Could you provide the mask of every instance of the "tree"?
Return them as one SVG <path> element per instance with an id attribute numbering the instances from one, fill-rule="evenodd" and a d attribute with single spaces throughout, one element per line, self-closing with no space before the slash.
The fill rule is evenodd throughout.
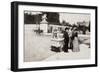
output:
<path id="1" fill-rule="evenodd" d="M 31 15 L 31 14 L 24 13 L 24 23 L 27 24 L 39 24 L 40 23 L 42 19 L 42 15 L 45 14 L 47 14 L 47 19 L 46 19 L 49 24 L 53 24 L 60 25 L 59 18 L 59 13 L 55 12 L 42 12 L 42 14 Z"/>
<path id="2" fill-rule="evenodd" d="M 66 25 L 66 21 L 64 19 L 61 24 L 64 26 Z"/>
<path id="3" fill-rule="evenodd" d="M 30 13 L 30 15 L 26 13 L 24 15 L 24 24 L 39 24 L 40 23 L 42 19 L 41 20 L 42 15 L 41 14 L 31 15 Z"/>

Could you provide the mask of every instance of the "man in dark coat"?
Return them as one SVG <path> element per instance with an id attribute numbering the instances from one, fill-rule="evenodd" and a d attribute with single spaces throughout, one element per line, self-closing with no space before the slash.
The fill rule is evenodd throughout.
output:
<path id="1" fill-rule="evenodd" d="M 64 52 L 68 52 L 68 48 L 69 38 L 68 32 L 69 28 L 66 27 L 64 33 L 63 38 L 64 36 L 64 41 L 63 50 Z"/>

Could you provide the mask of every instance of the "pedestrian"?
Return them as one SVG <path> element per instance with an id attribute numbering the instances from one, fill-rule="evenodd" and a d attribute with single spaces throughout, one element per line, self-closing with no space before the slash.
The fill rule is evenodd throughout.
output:
<path id="1" fill-rule="evenodd" d="M 78 34 L 78 30 L 76 29 L 74 29 L 72 40 L 74 41 L 72 41 L 73 45 L 73 50 L 71 51 L 75 52 L 79 52 L 80 51 L 79 46 L 79 41 Z"/>
<path id="2" fill-rule="evenodd" d="M 69 38 L 68 32 L 69 28 L 67 27 L 66 27 L 63 35 L 64 39 L 64 44 L 62 49 L 64 52 L 68 52 L 68 48 Z"/>

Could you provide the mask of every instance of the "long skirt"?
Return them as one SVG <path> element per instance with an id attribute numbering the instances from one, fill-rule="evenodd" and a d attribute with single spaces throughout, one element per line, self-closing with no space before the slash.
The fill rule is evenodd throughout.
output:
<path id="1" fill-rule="evenodd" d="M 72 43 L 73 43 L 73 52 L 79 52 L 80 51 L 79 46 L 78 37 L 75 37 Z"/>

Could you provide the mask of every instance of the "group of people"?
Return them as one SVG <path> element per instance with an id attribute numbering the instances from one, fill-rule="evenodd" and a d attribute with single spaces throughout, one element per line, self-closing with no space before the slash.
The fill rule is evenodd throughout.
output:
<path id="1" fill-rule="evenodd" d="M 56 52 L 60 52 L 61 50 L 65 52 L 68 52 L 68 49 L 70 49 L 74 52 L 79 52 L 80 51 L 79 47 L 79 43 L 78 40 L 79 42 L 78 35 L 78 31 L 76 27 L 69 27 L 71 28 L 66 27 L 64 31 L 62 32 L 63 36 L 62 38 L 64 38 L 60 40 L 62 41 L 58 40 L 60 41 L 56 41 L 60 43 L 60 46 L 57 47 L 56 45 L 54 46 L 55 45 L 51 46 L 51 50 Z M 58 36 L 55 34 L 57 33 L 53 33 L 54 37 L 53 35 L 53 38 Z M 57 35 L 59 33 L 58 31 Z M 58 38 L 57 37 L 57 39 L 58 39 Z"/>

